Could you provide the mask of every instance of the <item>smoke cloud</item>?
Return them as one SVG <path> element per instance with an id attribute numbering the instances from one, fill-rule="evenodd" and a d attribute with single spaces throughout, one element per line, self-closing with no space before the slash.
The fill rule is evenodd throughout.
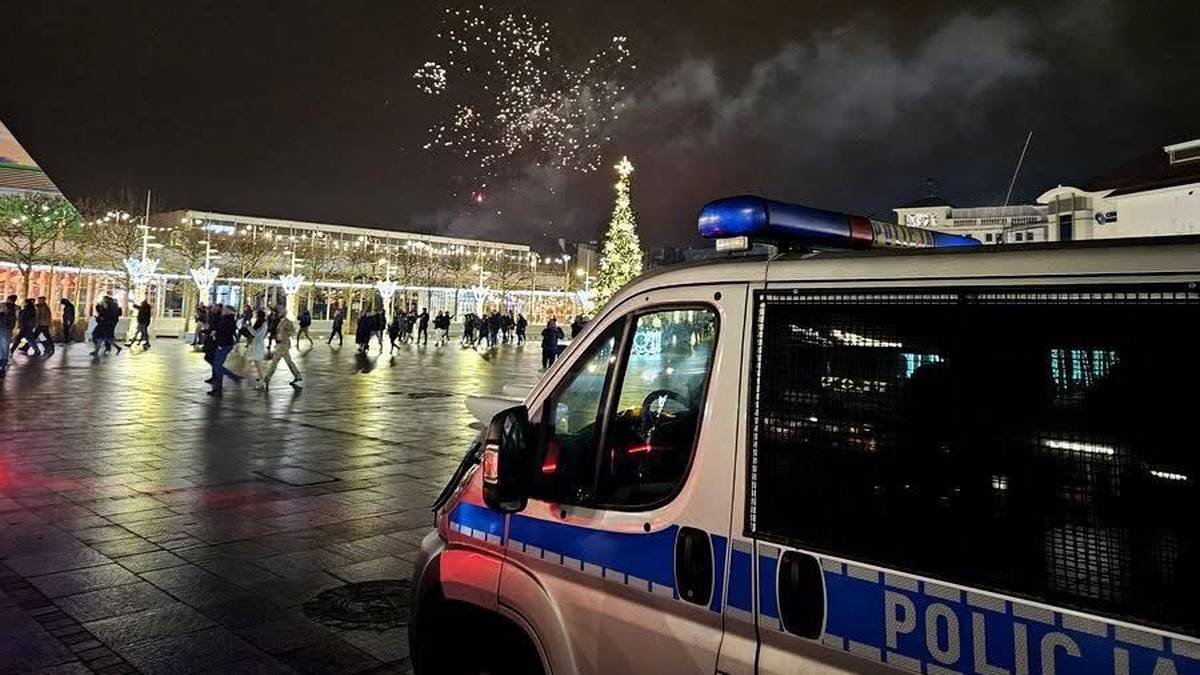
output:
<path id="1" fill-rule="evenodd" d="M 891 20 L 865 12 L 838 26 L 785 42 L 766 56 L 737 71 L 713 57 L 682 56 L 634 88 L 610 134 L 614 137 L 613 162 L 627 151 L 637 166 L 633 189 L 644 237 L 651 245 L 681 240 L 694 228 L 694 211 L 706 200 L 741 190 L 810 200 L 819 205 L 887 216 L 897 197 L 897 172 L 911 184 L 907 199 L 919 189 L 921 179 L 949 163 L 940 154 L 958 153 L 965 166 L 984 155 L 998 174 L 1009 172 L 1024 131 L 1012 129 L 1011 108 L 1077 69 L 1078 63 L 1062 63 L 1076 52 L 1085 60 L 1091 44 L 1112 29 L 1111 9 L 1107 0 L 1085 0 L 1042 9 L 1053 21 L 1013 8 L 961 11 L 930 21 L 922 36 L 903 34 Z M 459 235 L 514 237 L 514 229 L 551 227 L 581 239 L 599 236 L 611 208 L 611 191 L 596 188 L 611 184 L 611 171 L 598 181 L 533 167 L 498 188 L 489 210 L 477 209 L 442 215 L 441 224 Z M 1043 91 L 1040 105 L 1053 105 L 1054 98 Z M 889 185 L 890 194 L 871 191 L 880 185 Z M 994 132 L 1003 126 L 1012 139 Z M 989 173 L 986 181 L 1001 183 Z"/>

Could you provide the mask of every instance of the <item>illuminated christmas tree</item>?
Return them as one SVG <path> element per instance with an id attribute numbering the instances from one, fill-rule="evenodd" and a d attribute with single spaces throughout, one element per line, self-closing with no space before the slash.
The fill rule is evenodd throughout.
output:
<path id="1" fill-rule="evenodd" d="M 626 156 L 615 167 L 619 177 L 616 187 L 617 195 L 614 209 L 602 249 L 598 274 L 594 288 L 596 294 L 595 301 L 598 306 L 604 304 L 623 286 L 642 272 L 642 251 L 637 233 L 635 216 L 630 203 L 630 176 L 634 168 Z"/>

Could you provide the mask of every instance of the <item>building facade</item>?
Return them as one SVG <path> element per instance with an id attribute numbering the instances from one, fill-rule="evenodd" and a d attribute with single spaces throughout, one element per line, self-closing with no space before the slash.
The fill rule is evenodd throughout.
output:
<path id="1" fill-rule="evenodd" d="M 933 195 L 895 209 L 898 223 L 972 236 L 986 244 L 1200 234 L 1200 138 L 1164 147 L 1135 159 L 1081 187 L 1060 185 L 1041 193 L 1036 204 L 958 208 Z"/>

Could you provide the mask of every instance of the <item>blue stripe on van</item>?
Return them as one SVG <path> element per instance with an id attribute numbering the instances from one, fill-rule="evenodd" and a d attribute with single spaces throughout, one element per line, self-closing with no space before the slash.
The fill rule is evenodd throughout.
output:
<path id="1" fill-rule="evenodd" d="M 1097 619 L 1070 614 L 1019 601 L 974 593 L 896 573 L 881 574 L 873 570 L 838 566 L 839 571 L 825 570 L 826 602 L 826 627 L 820 643 L 875 661 L 879 661 L 917 672 L 1055 673 L 1059 675 L 1106 673 L 1117 675 L 1200 675 L 1200 641 L 1173 638 L 1150 630 L 1119 626 Z"/>
<path id="2" fill-rule="evenodd" d="M 608 569 L 616 570 L 654 584 L 674 589 L 674 547 L 678 526 L 674 525 L 654 533 L 618 533 L 543 520 L 515 514 L 510 520 L 509 538 L 528 546 L 533 546 Z"/>
<path id="3" fill-rule="evenodd" d="M 504 515 L 488 508 L 465 502 L 459 502 L 454 508 L 450 515 L 450 521 L 457 524 L 461 527 L 468 527 L 474 530 L 499 537 L 503 536 L 504 524 Z"/>
<path id="4" fill-rule="evenodd" d="M 752 558 L 750 553 L 738 550 L 735 546 L 731 553 L 729 577 L 728 606 L 747 612 L 753 612 L 752 593 Z"/>
<path id="5" fill-rule="evenodd" d="M 778 562 L 777 558 L 766 556 L 758 556 L 759 568 L 759 586 L 760 590 L 759 599 L 760 612 L 766 616 L 777 619 L 779 615 L 777 606 L 776 583 L 776 569 Z"/>

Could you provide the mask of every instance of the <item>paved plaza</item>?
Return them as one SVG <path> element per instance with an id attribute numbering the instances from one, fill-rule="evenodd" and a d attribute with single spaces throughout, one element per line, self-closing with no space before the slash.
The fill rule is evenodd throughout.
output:
<path id="1" fill-rule="evenodd" d="M 538 376 L 539 347 L 501 346 L 489 354 L 452 347 L 405 348 L 394 356 L 358 356 L 349 341 L 338 351 L 319 343 L 296 358 L 305 375 L 303 391 L 292 391 L 284 368 L 267 394 L 254 392 L 251 381 L 227 386 L 223 400 L 206 396 L 207 364 L 184 343 L 163 339 L 151 348 L 93 360 L 87 345 L 75 344 L 39 361 L 17 355 L 0 393 L 0 672 L 79 673 L 408 672 L 408 650 L 405 626 L 337 622 L 314 610 L 320 593 L 360 582 L 409 579 L 416 545 L 432 525 L 430 505 L 476 432 L 463 400 L 471 392 L 499 392 L 505 384 L 532 384 Z M 250 369 L 235 357 L 233 367 Z"/>

